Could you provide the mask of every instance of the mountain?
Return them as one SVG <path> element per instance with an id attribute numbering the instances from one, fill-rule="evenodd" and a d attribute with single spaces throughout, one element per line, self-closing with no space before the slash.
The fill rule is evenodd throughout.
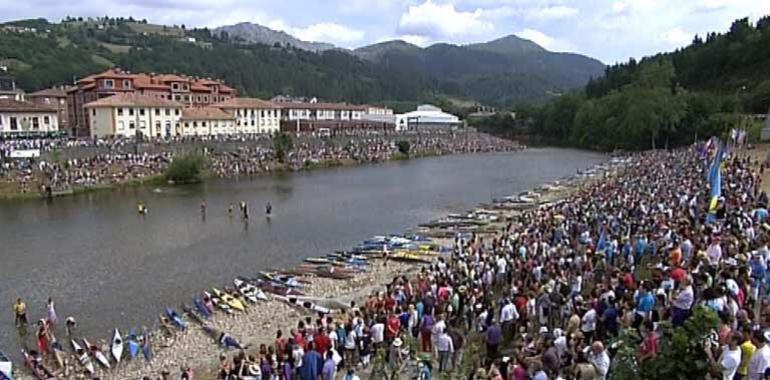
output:
<path id="1" fill-rule="evenodd" d="M 474 99 L 491 104 L 508 104 L 543 100 L 568 90 L 584 86 L 590 79 L 599 77 L 603 74 L 605 66 L 599 61 L 579 54 L 550 52 L 531 41 L 511 35 L 489 42 L 461 46 L 442 43 L 423 48 L 400 41 L 390 41 L 360 48 L 353 51 L 356 56 L 382 66 L 389 70 L 399 73 L 418 71 L 431 82 L 437 84 L 440 92 Z"/>
<path id="2" fill-rule="evenodd" d="M 115 66 L 135 72 L 165 72 L 223 79 L 243 95 L 269 98 L 277 94 L 318 97 L 327 100 L 359 103 L 376 102 L 394 104 L 413 104 L 417 102 L 438 102 L 448 99 L 465 104 L 477 102 L 495 106 L 539 102 L 586 84 L 589 78 L 601 76 L 603 64 L 581 55 L 549 52 L 533 42 L 510 36 L 486 43 L 463 46 L 439 44 L 423 48 L 400 41 L 389 41 L 353 50 L 338 49 L 329 44 L 306 43 L 287 34 L 253 24 L 239 24 L 210 30 L 206 28 L 187 28 L 183 25 L 157 25 L 131 18 L 68 18 L 58 23 L 37 19 L 0 24 L 0 65 L 5 66 L 23 88 L 33 91 L 55 85 L 68 84 L 73 80 Z"/>
<path id="3" fill-rule="evenodd" d="M 334 45 L 328 43 L 303 41 L 283 31 L 277 31 L 267 27 L 257 24 L 244 22 L 232 25 L 218 27 L 212 30 L 213 34 L 219 36 L 226 32 L 230 38 L 239 39 L 251 43 L 260 43 L 270 45 L 278 44 L 285 47 L 291 46 L 303 50 L 314 52 L 320 52 L 328 50 L 335 49 Z"/>

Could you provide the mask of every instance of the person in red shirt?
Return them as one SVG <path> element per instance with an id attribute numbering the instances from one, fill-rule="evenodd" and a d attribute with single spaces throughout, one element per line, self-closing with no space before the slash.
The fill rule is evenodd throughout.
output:
<path id="1" fill-rule="evenodd" d="M 678 283 L 682 281 L 687 275 L 687 273 L 684 269 L 680 267 L 675 267 L 677 268 L 672 269 L 670 275 L 671 279 Z"/>
<path id="2" fill-rule="evenodd" d="M 276 335 L 275 344 L 274 342 L 275 346 L 276 353 L 278 357 L 282 357 L 286 353 L 286 349 L 287 343 L 286 339 L 282 336 L 283 334 L 281 330 L 278 330 Z"/>
<path id="3" fill-rule="evenodd" d="M 327 350 L 331 348 L 332 344 L 330 339 L 328 336 L 326 331 L 322 329 L 319 329 L 319 332 L 314 336 L 313 341 L 316 349 L 323 357 Z"/>
<path id="4" fill-rule="evenodd" d="M 397 315 L 391 314 L 387 320 L 386 329 L 386 339 L 391 340 L 395 338 L 399 334 L 401 325 L 400 321 Z"/>

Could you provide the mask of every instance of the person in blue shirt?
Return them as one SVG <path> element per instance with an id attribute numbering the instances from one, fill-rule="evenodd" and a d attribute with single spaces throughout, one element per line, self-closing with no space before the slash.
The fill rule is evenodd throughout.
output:
<path id="1" fill-rule="evenodd" d="M 302 366 L 298 368 L 299 380 L 317 380 L 323 366 L 323 359 L 320 354 L 316 351 L 312 341 L 307 348 L 309 348 L 302 360 Z"/>
<path id="2" fill-rule="evenodd" d="M 635 300 L 636 305 L 633 325 L 634 328 L 638 329 L 643 321 L 650 316 L 651 313 L 655 306 L 655 298 L 651 292 L 652 288 L 650 282 L 645 282 L 642 287 L 641 286 Z"/>

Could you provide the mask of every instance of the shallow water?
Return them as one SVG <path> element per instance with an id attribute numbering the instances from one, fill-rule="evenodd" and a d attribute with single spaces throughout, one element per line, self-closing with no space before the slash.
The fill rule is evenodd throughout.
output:
<path id="1" fill-rule="evenodd" d="M 169 188 L 133 188 L 110 192 L 98 192 L 50 201 L 37 200 L 0 203 L 0 350 L 17 357 L 20 340 L 13 325 L 12 303 L 21 296 L 27 303 L 30 321 L 45 317 L 45 299 L 54 297 L 60 322 L 70 314 L 79 321 L 78 333 L 97 341 L 110 339 L 112 328 L 152 326 L 164 306 L 190 303 L 192 294 L 207 287 L 227 285 L 237 275 L 254 276 L 259 270 L 296 265 L 304 258 L 350 247 L 375 234 L 398 233 L 444 214 L 466 210 L 490 199 L 527 190 L 537 185 L 569 175 L 605 160 L 606 156 L 580 151 L 548 148 L 509 153 L 452 156 L 234 180 L 215 180 L 201 185 Z M 247 201 L 252 218 L 245 224 L 238 214 L 238 202 Z M 150 210 L 146 216 L 138 216 L 135 205 L 142 200 Z M 268 201 L 274 206 L 272 219 L 264 218 L 264 206 Z M 205 218 L 199 209 L 202 200 L 208 204 Z M 232 218 L 226 212 L 230 202 L 235 206 Z"/>

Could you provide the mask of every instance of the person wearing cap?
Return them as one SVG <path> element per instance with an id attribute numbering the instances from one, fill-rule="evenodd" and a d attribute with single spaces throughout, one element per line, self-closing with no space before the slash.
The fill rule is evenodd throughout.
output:
<path id="1" fill-rule="evenodd" d="M 609 371 L 611 363 L 611 360 L 602 342 L 596 340 L 591 346 L 590 353 L 588 358 L 590 363 L 591 363 L 596 367 L 598 374 L 597 379 L 605 380 Z"/>
<path id="2" fill-rule="evenodd" d="M 396 337 L 390 345 L 388 349 L 388 364 L 393 370 L 398 371 L 403 363 L 402 352 L 403 341 L 400 337 Z"/>

